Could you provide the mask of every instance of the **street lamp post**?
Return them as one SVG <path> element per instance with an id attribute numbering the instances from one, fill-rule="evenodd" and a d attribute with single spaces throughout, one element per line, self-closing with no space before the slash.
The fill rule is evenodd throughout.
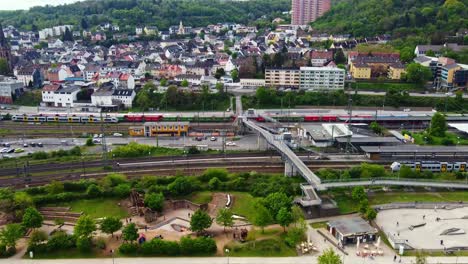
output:
<path id="1" fill-rule="evenodd" d="M 114 249 L 111 249 L 112 263 L 114 264 L 114 251 L 115 253 Z"/>
<path id="2" fill-rule="evenodd" d="M 227 256 L 227 264 L 229 264 L 229 249 L 227 248 L 226 247 L 225 252 Z"/>

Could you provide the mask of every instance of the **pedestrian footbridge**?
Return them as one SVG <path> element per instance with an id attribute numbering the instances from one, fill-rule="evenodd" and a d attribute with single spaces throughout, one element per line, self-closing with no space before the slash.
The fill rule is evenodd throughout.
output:
<path id="1" fill-rule="evenodd" d="M 294 201 L 304 206 L 320 205 L 322 201 L 316 192 L 331 188 L 380 185 L 381 186 L 398 186 L 421 187 L 447 188 L 458 189 L 468 189 L 468 181 L 461 182 L 449 181 L 445 181 L 410 179 L 386 178 L 358 179 L 335 180 L 327 181 L 323 181 L 305 165 L 303 161 L 281 140 L 278 139 L 266 129 L 249 120 L 244 116 L 239 116 L 239 120 L 247 127 L 260 135 L 274 148 L 281 154 L 282 158 L 285 162 L 285 175 L 293 175 L 297 173 L 301 175 L 306 180 L 308 184 L 301 184 L 301 189 L 303 193 L 302 197 Z"/>

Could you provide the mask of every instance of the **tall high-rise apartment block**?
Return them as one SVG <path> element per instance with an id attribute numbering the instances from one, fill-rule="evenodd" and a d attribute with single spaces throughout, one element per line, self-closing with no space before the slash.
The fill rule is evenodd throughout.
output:
<path id="1" fill-rule="evenodd" d="M 305 25 L 316 20 L 326 12 L 330 10 L 331 6 L 331 0 L 292 0 L 292 18 L 291 25 Z"/>

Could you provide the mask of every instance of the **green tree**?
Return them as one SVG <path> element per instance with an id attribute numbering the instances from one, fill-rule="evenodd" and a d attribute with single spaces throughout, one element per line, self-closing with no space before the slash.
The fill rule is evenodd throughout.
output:
<path id="1" fill-rule="evenodd" d="M 352 193 L 352 198 L 355 202 L 359 202 L 365 199 L 367 200 L 367 195 L 363 186 L 357 186 L 353 188 Z"/>
<path id="2" fill-rule="evenodd" d="M 189 85 L 189 84 L 188 80 L 185 80 L 185 79 L 181 82 L 181 86 L 184 87 L 188 87 Z"/>
<path id="3" fill-rule="evenodd" d="M 208 183 L 208 186 L 210 190 L 215 190 L 219 189 L 220 185 L 221 187 L 222 182 L 216 177 L 215 177 L 211 179 L 210 179 Z"/>
<path id="4" fill-rule="evenodd" d="M 110 216 L 103 219 L 100 225 L 100 227 L 101 231 L 107 234 L 111 234 L 112 238 L 113 237 L 113 233 L 121 229 L 122 227 L 122 223 L 118 217 L 114 217 Z"/>
<path id="5" fill-rule="evenodd" d="M 368 207 L 366 211 L 365 218 L 370 221 L 374 220 L 377 216 L 377 212 L 374 208 L 370 207 Z"/>
<path id="6" fill-rule="evenodd" d="M 9 224 L 4 227 L 4 228 L 0 230 L 0 244 L 2 244 L 9 248 L 15 248 L 16 246 L 16 242 L 22 237 L 24 232 L 23 227 L 19 224 Z"/>
<path id="7" fill-rule="evenodd" d="M 191 217 L 190 222 L 190 229 L 195 232 L 200 233 L 211 226 L 213 221 L 209 215 L 204 211 L 200 209 L 196 210 Z"/>
<path id="8" fill-rule="evenodd" d="M 346 58 L 342 49 L 338 49 L 335 53 L 334 56 L 334 60 L 337 65 L 340 64 L 345 64 L 346 62 Z"/>
<path id="9" fill-rule="evenodd" d="M 89 197 L 93 198 L 101 196 L 102 192 L 103 192 L 101 188 L 95 184 L 90 184 L 87 189 L 86 192 L 86 193 Z"/>
<path id="10" fill-rule="evenodd" d="M 432 116 L 429 130 L 429 134 L 432 136 L 440 137 L 444 137 L 447 130 L 447 126 L 446 119 L 444 115 L 438 112 L 437 112 Z"/>
<path id="11" fill-rule="evenodd" d="M 78 237 L 90 237 L 95 230 L 96 232 L 96 224 L 95 222 L 90 216 L 86 215 L 81 215 L 77 221 L 75 226 L 74 229 L 74 234 Z"/>
<path id="12" fill-rule="evenodd" d="M 304 220 L 304 215 L 303 211 L 300 206 L 299 206 L 295 204 L 291 208 L 291 210 L 293 221 L 297 227 L 297 223 L 302 220 Z"/>
<path id="13" fill-rule="evenodd" d="M 64 34 L 62 39 L 64 40 L 62 41 L 74 41 L 73 36 L 69 28 L 67 27 L 65 30 Z"/>
<path id="14" fill-rule="evenodd" d="M 139 92 L 136 99 L 136 104 L 144 110 L 146 110 L 151 106 L 152 102 L 147 90 L 143 90 Z"/>
<path id="15" fill-rule="evenodd" d="M 92 138 L 88 138 L 86 141 L 86 146 L 93 146 L 96 144 L 94 143 Z"/>
<path id="16" fill-rule="evenodd" d="M 285 193 L 281 192 L 270 193 L 265 199 L 264 197 L 264 206 L 269 209 L 271 216 L 275 217 L 278 213 L 281 208 L 287 208 L 289 209 L 292 203 L 292 201 Z"/>
<path id="17" fill-rule="evenodd" d="M 32 207 L 28 207 L 25 211 L 23 215 L 22 223 L 23 227 L 28 228 L 40 228 L 42 225 L 44 219 L 43 218 L 43 217 L 39 211 Z"/>
<path id="18" fill-rule="evenodd" d="M 407 81 L 423 85 L 432 78 L 432 73 L 430 69 L 417 63 L 409 63 L 406 68 L 406 72 L 405 76 Z"/>
<path id="19" fill-rule="evenodd" d="M 176 180 L 168 185 L 168 190 L 173 194 L 177 196 L 186 195 L 192 193 L 197 188 L 196 183 L 192 180 L 186 177 L 177 177 Z"/>
<path id="20" fill-rule="evenodd" d="M 164 195 L 161 193 L 151 193 L 145 195 L 145 199 L 144 200 L 145 206 L 149 207 L 150 209 L 158 212 L 162 212 L 165 198 L 164 199 Z"/>
<path id="21" fill-rule="evenodd" d="M 400 52 L 400 60 L 403 62 L 408 63 L 412 62 L 415 57 L 414 50 L 414 48 L 410 47 L 404 47 Z"/>
<path id="22" fill-rule="evenodd" d="M 254 225 L 261 227 L 262 233 L 264 233 L 264 227 L 271 223 L 273 220 L 273 219 L 269 210 L 264 206 L 260 204 L 256 204 L 255 209 L 255 215 L 253 221 Z"/>
<path id="23" fill-rule="evenodd" d="M 330 248 L 326 250 L 318 257 L 318 264 L 341 264 L 343 263 L 340 257 L 333 249 Z"/>
<path id="24" fill-rule="evenodd" d="M 231 210 L 227 208 L 223 208 L 219 210 L 217 215 L 216 218 L 216 223 L 223 226 L 224 228 L 224 232 L 226 229 L 226 227 L 232 227 L 234 223 L 233 220 L 233 214 Z"/>
<path id="25" fill-rule="evenodd" d="M 137 240 L 138 236 L 138 229 L 137 229 L 135 224 L 133 223 L 131 223 L 124 227 L 124 228 L 122 231 L 122 237 L 124 241 L 128 241 L 132 242 L 136 240 Z"/>
<path id="26" fill-rule="evenodd" d="M 232 78 L 234 82 L 238 80 L 239 74 L 238 70 L 236 69 L 235 69 L 231 71 L 231 78 Z"/>
<path id="27" fill-rule="evenodd" d="M 31 233 L 30 238 L 28 244 L 31 246 L 36 245 L 45 241 L 47 241 L 48 237 L 48 236 L 44 231 L 40 230 L 35 230 Z"/>
<path id="28" fill-rule="evenodd" d="M 284 207 L 280 209 L 276 217 L 276 221 L 283 227 L 283 231 L 286 232 L 286 227 L 290 225 L 293 221 L 293 217 L 289 209 Z"/>
<path id="29" fill-rule="evenodd" d="M 8 66 L 8 61 L 4 58 L 0 58 L 0 75 L 7 75 L 10 73 L 9 64 Z"/>
<path id="30" fill-rule="evenodd" d="M 224 68 L 218 68 L 217 70 L 216 68 L 215 77 L 217 79 L 219 79 L 226 74 Z"/>
<path id="31" fill-rule="evenodd" d="M 377 134 L 381 135 L 383 133 L 384 129 L 384 127 L 378 124 L 378 123 L 374 121 L 369 125 L 371 126 L 369 126 L 372 131 Z"/>
<path id="32" fill-rule="evenodd" d="M 163 87 L 167 86 L 167 82 L 168 83 L 166 79 L 164 78 L 163 77 L 160 81 L 160 86 L 164 86 Z"/>
<path id="33" fill-rule="evenodd" d="M 46 186 L 46 189 L 49 194 L 58 194 L 63 192 L 64 190 L 64 186 L 62 182 L 53 180 L 51 183 Z"/>
<path id="34" fill-rule="evenodd" d="M 82 18 L 81 21 L 81 25 L 82 29 L 87 30 L 89 27 L 89 25 L 86 19 L 84 18 Z"/>

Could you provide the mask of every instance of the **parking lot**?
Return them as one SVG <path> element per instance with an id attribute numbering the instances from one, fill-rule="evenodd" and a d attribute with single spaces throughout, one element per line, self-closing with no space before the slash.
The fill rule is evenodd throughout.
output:
<path id="1" fill-rule="evenodd" d="M 34 152 L 43 151 L 47 152 L 61 150 L 68 150 L 76 146 L 81 146 L 85 145 L 87 138 L 65 138 L 61 139 L 53 138 L 43 138 L 39 139 L 2 139 L 0 143 L 0 150 L 5 149 L 15 150 L 19 149 L 23 150 L 19 153 L 0 153 L 0 158 L 10 157 L 9 158 L 24 156 Z M 196 139 L 191 137 L 170 137 L 160 136 L 157 141 L 156 138 L 136 137 L 106 137 L 106 142 L 109 150 L 119 145 L 124 145 L 130 142 L 136 142 L 142 144 L 165 147 L 176 148 L 183 148 L 186 146 L 196 146 L 202 149 L 207 149 L 222 150 L 223 146 L 223 139 L 218 137 L 214 140 L 210 137 Z M 258 150 L 257 135 L 248 135 L 236 139 L 230 138 L 225 138 L 225 150 Z M 102 141 L 102 138 L 97 137 L 96 142 Z M 8 144 L 7 147 L 1 144 Z"/>

